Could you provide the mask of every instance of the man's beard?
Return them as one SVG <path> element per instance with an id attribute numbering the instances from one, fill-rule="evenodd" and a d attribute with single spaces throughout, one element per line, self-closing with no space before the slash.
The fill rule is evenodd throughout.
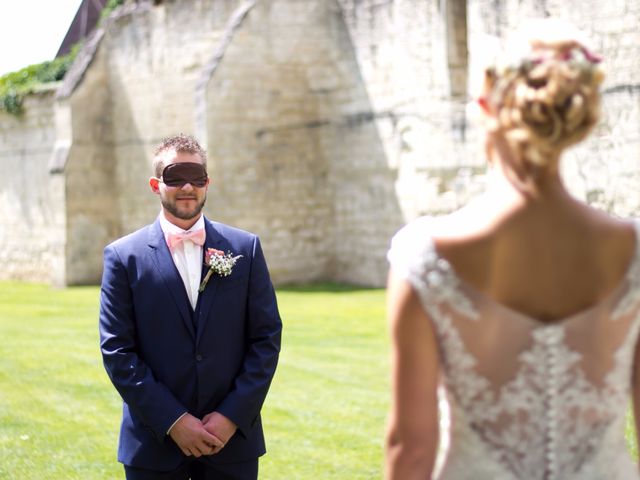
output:
<path id="1" fill-rule="evenodd" d="M 177 200 L 171 201 L 161 198 L 161 203 L 164 208 L 175 217 L 184 220 L 190 220 L 198 216 L 205 204 L 206 200 L 206 194 L 200 203 L 199 201 L 194 208 L 190 210 L 186 211 L 184 210 L 180 211 L 177 206 Z M 197 203 L 197 197 L 196 200 Z"/>

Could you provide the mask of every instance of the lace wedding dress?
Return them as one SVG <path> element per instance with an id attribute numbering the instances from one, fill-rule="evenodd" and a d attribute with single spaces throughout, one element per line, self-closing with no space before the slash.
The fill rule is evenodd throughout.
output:
<path id="1" fill-rule="evenodd" d="M 447 261 L 439 256 L 430 237 L 432 219 L 422 218 L 403 228 L 393 239 L 389 259 L 394 270 L 412 284 L 435 328 L 450 414 L 449 450 L 437 478 L 443 480 L 596 480 L 638 479 L 638 468 L 630 458 L 624 436 L 625 416 L 629 405 L 633 358 L 640 325 L 640 246 L 637 250 L 622 283 L 602 301 L 593 307 L 551 324 L 544 324 L 494 301 L 460 279 Z"/>

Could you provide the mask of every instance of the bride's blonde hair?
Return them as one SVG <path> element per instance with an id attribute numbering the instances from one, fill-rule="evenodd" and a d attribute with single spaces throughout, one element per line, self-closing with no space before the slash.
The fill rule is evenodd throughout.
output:
<path id="1" fill-rule="evenodd" d="M 562 150 L 584 139 L 599 119 L 600 96 L 599 87 L 605 77 L 598 64 L 600 59 L 588 49 L 578 30 L 567 24 L 548 19 L 530 23 L 528 29 L 522 31 L 520 41 L 525 51 L 501 66 L 493 66 L 486 69 L 484 90 L 486 106 L 494 114 L 488 126 L 490 131 L 502 131 L 517 159 L 528 167 L 550 167 L 549 163 L 558 157 Z"/>

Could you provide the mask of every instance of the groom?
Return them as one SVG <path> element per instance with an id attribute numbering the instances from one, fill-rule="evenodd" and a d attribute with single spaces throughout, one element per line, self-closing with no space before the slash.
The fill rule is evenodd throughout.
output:
<path id="1" fill-rule="evenodd" d="M 148 180 L 152 191 L 159 197 L 162 207 L 155 222 L 105 247 L 99 323 L 102 356 L 107 373 L 124 401 L 118 455 L 128 480 L 168 480 L 257 479 L 258 457 L 266 453 L 260 411 L 276 368 L 280 346 L 281 324 L 275 296 L 259 240 L 255 235 L 207 219 L 201 214 L 209 183 L 206 167 L 206 154 L 194 137 L 179 135 L 165 140 L 156 150 L 153 165 L 155 176 Z M 213 260 L 213 268 L 203 263 Z"/>

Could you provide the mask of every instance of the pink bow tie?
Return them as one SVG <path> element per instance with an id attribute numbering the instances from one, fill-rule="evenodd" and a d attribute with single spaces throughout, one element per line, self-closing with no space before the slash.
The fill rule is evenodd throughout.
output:
<path id="1" fill-rule="evenodd" d="M 199 230 L 182 233 L 171 233 L 167 234 L 167 244 L 172 252 L 176 246 L 185 240 L 189 240 L 196 244 L 201 246 L 204 245 L 206 233 L 204 228 Z"/>

